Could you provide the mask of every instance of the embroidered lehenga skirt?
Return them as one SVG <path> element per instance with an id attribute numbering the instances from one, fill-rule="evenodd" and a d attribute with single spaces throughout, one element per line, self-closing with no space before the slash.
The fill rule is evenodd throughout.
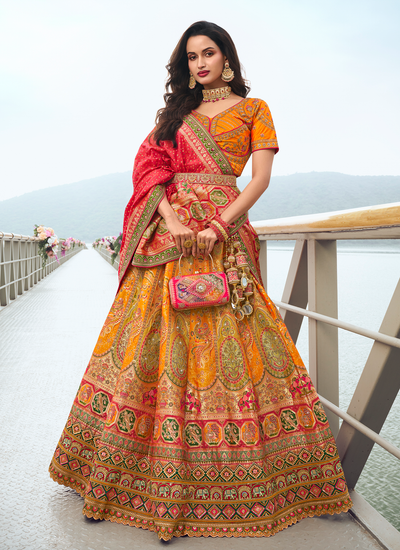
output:
<path id="1" fill-rule="evenodd" d="M 161 539 L 169 539 L 174 536 L 270 536 L 302 518 L 347 510 L 351 503 L 334 440 L 325 414 L 309 376 L 278 312 L 261 285 L 257 254 L 257 238 L 246 220 L 236 233 L 248 255 L 256 281 L 252 300 L 254 313 L 237 322 L 230 304 L 211 308 L 176 311 L 171 306 L 167 281 L 177 274 L 177 259 L 152 266 L 167 233 L 163 220 L 155 214 L 126 273 L 96 345 L 50 467 L 51 476 L 58 482 L 73 488 L 84 497 L 83 513 L 89 517 L 114 521 L 156 531 Z M 214 212 L 219 212 L 239 194 L 232 176 L 182 176 L 175 178 L 176 189 L 170 202 L 180 218 L 190 216 L 198 231 Z M 210 260 L 190 257 L 183 259 L 182 268 L 188 272 L 213 270 Z M 217 244 L 212 251 L 216 269 L 223 270 L 224 244 Z"/>

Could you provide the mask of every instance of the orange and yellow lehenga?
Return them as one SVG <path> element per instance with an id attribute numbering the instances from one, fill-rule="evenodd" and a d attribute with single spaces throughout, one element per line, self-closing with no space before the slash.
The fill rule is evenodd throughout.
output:
<path id="1" fill-rule="evenodd" d="M 84 498 L 83 514 L 156 531 L 162 540 L 178 536 L 269 536 L 305 517 L 349 510 L 351 502 L 332 433 L 317 394 L 280 315 L 262 287 L 258 259 L 259 241 L 245 214 L 229 229 L 246 251 L 254 280 L 253 314 L 238 322 L 230 305 L 182 311 L 171 308 L 167 281 L 177 273 L 179 253 L 157 208 L 165 193 L 182 223 L 190 226 L 197 234 L 216 213 L 220 213 L 240 194 L 235 182 L 253 151 L 278 147 L 273 122 L 267 105 L 259 99 L 245 99 L 211 119 L 195 111 L 186 117 L 177 135 L 177 148 L 168 141 L 157 146 L 152 139 L 145 139 L 136 158 L 133 176 L 134 194 L 126 209 L 120 267 L 120 286 L 93 353 L 49 469 L 54 480 L 77 490 Z M 213 270 L 207 259 L 189 257 L 181 263 L 188 272 Z M 223 270 L 224 244 L 214 246 L 213 256 L 217 271 Z"/>

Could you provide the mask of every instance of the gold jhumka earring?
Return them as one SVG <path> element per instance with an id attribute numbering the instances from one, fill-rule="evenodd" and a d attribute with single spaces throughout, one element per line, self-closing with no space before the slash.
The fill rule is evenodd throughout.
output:
<path id="1" fill-rule="evenodd" d="M 196 81 L 192 73 L 190 71 L 190 77 L 188 86 L 190 89 L 194 89 L 196 85 Z"/>
<path id="2" fill-rule="evenodd" d="M 226 61 L 224 70 L 222 71 L 221 78 L 224 82 L 229 82 L 233 80 L 234 78 L 234 71 L 230 68 L 229 63 L 230 62 Z"/>

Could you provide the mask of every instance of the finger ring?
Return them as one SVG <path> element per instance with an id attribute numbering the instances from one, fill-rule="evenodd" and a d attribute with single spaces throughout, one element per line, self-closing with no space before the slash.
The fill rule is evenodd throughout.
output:
<path id="1" fill-rule="evenodd" d="M 206 249 L 206 244 L 204 243 L 199 243 L 198 245 L 199 249 L 203 250 Z"/>
<path id="2" fill-rule="evenodd" d="M 188 249 L 192 247 L 193 245 L 193 241 L 191 240 L 186 240 L 183 245 L 184 247 Z"/>

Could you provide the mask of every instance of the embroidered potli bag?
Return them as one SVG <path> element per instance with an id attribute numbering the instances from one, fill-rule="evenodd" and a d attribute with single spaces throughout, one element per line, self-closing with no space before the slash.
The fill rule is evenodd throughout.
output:
<path id="1" fill-rule="evenodd" d="M 225 273 L 216 271 L 214 262 L 212 256 L 210 255 L 214 271 L 206 273 L 197 273 L 185 275 L 181 275 L 181 261 L 182 255 L 179 259 L 178 275 L 170 279 L 169 285 L 171 304 L 174 309 L 180 310 L 190 308 L 208 307 L 222 305 L 228 303 L 230 299 L 229 287 L 227 277 Z"/>

